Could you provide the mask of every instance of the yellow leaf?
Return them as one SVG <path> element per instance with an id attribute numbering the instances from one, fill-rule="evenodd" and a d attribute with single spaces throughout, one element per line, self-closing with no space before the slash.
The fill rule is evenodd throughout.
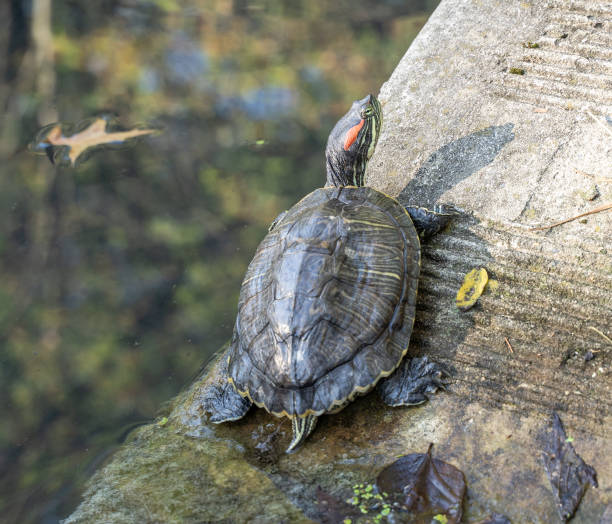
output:
<path id="1" fill-rule="evenodd" d="M 465 311 L 471 308 L 476 302 L 482 293 L 485 286 L 488 280 L 488 276 L 487 271 L 483 268 L 471 270 L 464 278 L 463 284 L 457 293 L 456 300 L 456 304 L 458 308 Z"/>

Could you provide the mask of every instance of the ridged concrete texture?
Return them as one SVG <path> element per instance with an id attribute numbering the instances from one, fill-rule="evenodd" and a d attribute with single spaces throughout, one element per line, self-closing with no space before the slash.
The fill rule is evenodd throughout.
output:
<path id="1" fill-rule="evenodd" d="M 436 202 L 451 202 L 465 210 L 465 216 L 424 247 L 415 330 L 411 344 L 413 353 L 433 355 L 454 370 L 455 382 L 450 388 L 461 408 L 456 412 L 439 409 L 434 420 L 455 419 L 454 439 L 444 440 L 452 455 L 465 466 L 473 503 L 492 506 L 517 522 L 557 520 L 539 505 L 548 486 L 541 474 L 537 428 L 547 423 L 548 414 L 556 409 L 577 442 L 577 450 L 599 472 L 600 488 L 589 490 L 575 522 L 599 522 L 612 493 L 612 343 L 604 337 L 612 338 L 612 209 L 544 231 L 532 231 L 530 227 L 545 225 L 612 203 L 612 3 L 569 1 L 534 2 L 446 0 L 440 5 L 380 93 L 386 122 L 366 180 L 373 186 L 399 197 L 402 202 L 432 206 Z M 452 301 L 466 273 L 474 267 L 485 267 L 494 281 L 473 309 L 464 314 L 455 308 Z M 497 443 L 495 453 L 504 458 L 493 471 L 486 472 L 477 458 L 487 439 L 487 431 L 508 440 Z M 529 426 L 521 444 L 532 454 L 510 442 Z M 463 428 L 468 408 L 474 414 Z"/>

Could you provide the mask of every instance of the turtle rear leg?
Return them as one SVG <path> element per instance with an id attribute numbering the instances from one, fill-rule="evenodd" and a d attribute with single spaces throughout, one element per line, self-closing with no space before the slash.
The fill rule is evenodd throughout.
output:
<path id="1" fill-rule="evenodd" d="M 241 396 L 236 390 L 233 385 L 228 379 L 228 351 L 220 357 L 221 361 L 219 366 L 217 383 L 208 386 L 204 392 L 204 396 L 202 404 L 204 410 L 211 414 L 209 420 L 214 423 L 219 423 L 229 421 L 237 420 L 243 417 L 251 407 L 252 403 L 249 399 Z"/>
<path id="2" fill-rule="evenodd" d="M 286 451 L 287 453 L 291 453 L 304 442 L 314 429 L 316 425 L 318 417 L 314 415 L 308 415 L 305 417 L 298 417 L 296 416 L 291 419 L 292 420 L 293 438 L 289 446 Z"/>
<path id="3" fill-rule="evenodd" d="M 432 211 L 422 207 L 416 206 L 404 206 L 410 216 L 420 237 L 425 238 L 432 236 L 445 227 L 452 217 L 459 214 L 457 209 L 450 205 L 443 204 L 434 206 L 434 210 Z"/>
<path id="4" fill-rule="evenodd" d="M 241 419 L 247 413 L 253 403 L 247 398 L 242 397 L 227 379 L 223 382 L 209 386 L 205 392 L 203 403 L 203 409 L 211 414 L 209 420 L 214 423 L 219 423 Z"/>
<path id="5" fill-rule="evenodd" d="M 393 407 L 405 405 L 419 405 L 429 399 L 429 395 L 434 393 L 440 388 L 444 389 L 443 377 L 448 375 L 447 371 L 440 365 L 431 361 L 426 356 L 416 358 L 404 358 L 398 369 L 392 374 L 378 383 L 377 389 L 383 401 L 388 405 Z"/>

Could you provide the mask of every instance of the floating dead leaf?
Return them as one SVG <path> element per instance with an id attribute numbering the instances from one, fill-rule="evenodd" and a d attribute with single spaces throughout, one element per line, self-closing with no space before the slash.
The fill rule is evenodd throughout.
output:
<path id="1" fill-rule="evenodd" d="M 105 117 L 99 117 L 92 120 L 88 120 L 77 124 L 75 132 L 66 137 L 72 126 L 65 124 L 58 123 L 45 126 L 38 134 L 36 138 L 29 146 L 32 151 L 45 153 L 51 162 L 55 163 L 58 159 L 66 158 L 68 163 L 74 166 L 81 155 L 87 151 L 102 146 L 123 145 L 128 140 L 157 132 L 159 130 L 148 128 L 136 128 L 129 130 L 113 130 L 109 128 L 110 121 Z"/>
<path id="2" fill-rule="evenodd" d="M 463 283 L 456 296 L 456 304 L 459 309 L 466 311 L 474 306 L 474 305 L 482 293 L 488 280 L 488 275 L 486 269 L 482 268 L 478 269 L 475 268 L 468 273 L 464 278 Z"/>
<path id="3" fill-rule="evenodd" d="M 587 465 L 575 451 L 571 442 L 567 437 L 558 414 L 553 413 L 548 431 L 543 438 L 543 452 L 542 456 L 545 469 L 551 485 L 561 519 L 567 521 L 573 516 L 588 486 L 598 487 L 596 473 L 593 467 Z"/>
<path id="4" fill-rule="evenodd" d="M 462 516 L 462 505 L 466 490 L 466 485 L 463 473 L 455 467 L 431 456 L 432 443 L 426 454 L 416 453 L 403 456 L 382 471 L 376 479 L 377 488 L 393 502 L 393 512 L 410 512 L 410 522 L 419 523 L 429 523 L 436 515 L 445 515 L 449 524 L 459 523 Z"/>

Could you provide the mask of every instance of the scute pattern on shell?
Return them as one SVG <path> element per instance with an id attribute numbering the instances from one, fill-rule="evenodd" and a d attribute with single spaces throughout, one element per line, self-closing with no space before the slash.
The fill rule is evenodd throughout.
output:
<path id="1" fill-rule="evenodd" d="M 229 377 L 239 392 L 246 394 L 258 405 L 277 415 L 298 416 L 328 412 L 372 388 L 379 379 L 391 373 L 399 364 L 407 349 L 412 329 L 420 264 L 420 243 L 410 217 L 395 200 L 369 187 L 320 188 L 301 200 L 275 226 L 261 243 L 248 269 L 242 286 L 233 341 L 229 354 Z"/>

